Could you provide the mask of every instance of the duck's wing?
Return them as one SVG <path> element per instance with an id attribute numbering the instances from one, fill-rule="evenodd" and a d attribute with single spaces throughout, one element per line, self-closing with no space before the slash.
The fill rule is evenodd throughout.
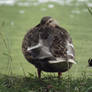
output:
<path id="1" fill-rule="evenodd" d="M 24 37 L 22 44 L 22 51 L 25 57 L 28 61 L 31 61 L 32 59 L 31 54 L 27 51 L 28 47 L 30 47 L 38 44 L 39 40 L 38 37 L 39 39 L 39 25 L 37 25 L 37 26 L 29 30 L 25 36 Z"/>
<path id="2" fill-rule="evenodd" d="M 54 58 L 51 52 L 50 52 L 48 43 L 51 43 L 47 41 L 49 40 L 47 39 L 49 34 L 50 29 L 47 28 L 49 27 L 46 27 L 42 26 L 44 27 L 36 26 L 36 27 L 32 29 L 25 35 L 22 45 L 22 50 L 25 57 L 28 61 L 30 61 L 34 59 L 42 59 L 40 60 L 44 59 L 43 60 L 48 58 L 48 59 L 52 58 L 50 59 L 54 59 Z M 44 32 L 41 33 L 42 30 Z M 40 35 L 39 33 L 40 32 Z"/>
<path id="3" fill-rule="evenodd" d="M 66 30 L 62 28 L 58 27 L 56 28 L 54 28 L 54 34 L 52 35 L 54 35 L 52 44 L 50 50 L 53 56 L 57 58 L 57 61 L 53 62 L 52 60 L 50 63 L 66 62 L 66 61 L 69 62 L 67 61 L 72 62 L 74 63 L 74 56 L 75 58 L 73 43 L 72 45 L 72 40 L 70 36 Z"/>
<path id="4" fill-rule="evenodd" d="M 40 60 L 44 59 L 53 57 L 53 56 L 49 50 L 49 47 L 43 45 L 43 41 L 40 39 L 38 40 L 40 40 L 38 44 L 30 47 L 28 47 L 27 51 L 29 52 L 32 57 L 32 59 L 42 59 Z"/>

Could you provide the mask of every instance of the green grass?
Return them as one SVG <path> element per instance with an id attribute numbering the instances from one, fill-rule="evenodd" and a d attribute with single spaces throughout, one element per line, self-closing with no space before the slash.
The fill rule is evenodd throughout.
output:
<path id="1" fill-rule="evenodd" d="M 47 76 L 48 75 L 42 75 L 45 77 L 41 79 L 36 78 L 38 77 L 36 76 L 31 74 L 30 73 L 28 77 L 16 76 L 5 76 L 5 75 L 1 77 L 0 78 L 0 92 L 13 92 L 11 91 L 16 92 L 87 92 L 87 90 L 91 90 L 90 92 L 92 92 L 92 88 L 91 89 L 92 82 L 92 78 L 87 76 L 86 77 L 86 72 L 83 72 L 79 78 L 75 78 L 71 76 L 73 75 L 68 75 L 59 79 L 54 75 L 51 75 L 51 74 Z"/>
<path id="2" fill-rule="evenodd" d="M 4 85 L 0 85 L 1 90 L 2 88 L 1 92 L 12 92 L 12 90 L 13 88 L 15 92 L 27 92 L 24 90 L 27 90 L 29 92 L 35 92 L 34 89 L 40 90 L 40 86 L 43 91 L 47 85 L 43 85 L 44 81 L 42 84 L 39 84 L 39 80 L 35 78 L 32 77 L 28 78 L 29 83 L 23 79 L 22 81 L 22 77 L 29 76 L 29 73 L 35 74 L 37 72 L 36 71 L 35 67 L 27 62 L 24 57 L 21 50 L 21 46 L 24 35 L 26 34 L 28 30 L 38 24 L 43 16 L 51 16 L 57 20 L 61 26 L 68 30 L 73 40 L 74 45 L 75 47 L 76 57 L 76 61 L 78 61 L 78 63 L 71 68 L 68 72 L 63 73 L 63 77 L 61 84 L 58 84 L 57 80 L 58 79 L 52 79 L 50 84 L 54 84 L 54 88 L 50 89 L 54 92 L 59 92 L 57 91 L 53 91 L 54 90 L 64 90 L 61 88 L 64 88 L 65 92 L 68 92 L 63 84 L 64 87 L 59 87 L 56 85 L 62 85 L 62 82 L 63 82 L 67 83 L 67 79 L 66 76 L 70 74 L 72 74 L 72 77 L 70 78 L 72 83 L 73 82 L 75 83 L 70 85 L 72 85 L 76 84 L 74 87 L 79 87 L 80 85 L 79 81 L 81 77 L 81 73 L 84 71 L 86 72 L 87 80 L 88 80 L 92 81 L 92 78 L 88 79 L 91 76 L 92 72 L 92 68 L 89 68 L 88 66 L 88 62 L 87 62 L 90 57 L 92 57 L 92 17 L 88 10 L 85 12 L 82 10 L 87 9 L 84 4 L 79 5 L 81 6 L 70 5 L 72 6 L 61 6 L 55 3 L 53 3 L 55 7 L 51 9 L 48 8 L 48 5 L 52 3 L 45 3 L 47 4 L 42 4 L 38 6 L 22 7 L 16 6 L 18 5 L 12 6 L 0 6 L 0 75 L 4 75 L 2 74 L 8 75 L 12 75 L 17 76 L 12 79 L 21 81 L 19 85 L 17 81 L 13 84 L 19 86 L 18 89 L 12 87 L 6 91 L 4 91 L 8 88 Z M 84 86 L 83 85 L 82 91 L 74 91 L 72 87 L 71 91 L 69 92 L 84 92 L 85 89 L 86 91 L 86 87 Z M 72 10 L 79 10 L 80 12 L 80 14 L 74 14 L 73 15 Z M 1 78 L 0 81 L 2 81 L 12 77 L 8 76 L 3 78 Z M 87 88 L 90 87 L 91 83 L 90 85 L 89 81 L 86 81 L 88 86 L 87 85 Z M 19 12 L 20 10 L 24 10 L 24 14 L 20 14 Z M 42 8 L 46 8 L 48 10 L 44 11 L 41 11 Z M 43 80 L 48 84 L 49 82 L 48 78 L 47 80 Z M 16 77 L 18 76 L 23 76 L 20 78 Z M 32 86 L 31 88 L 31 81 L 33 82 Z M 14 22 L 14 24 L 11 24 L 11 22 Z M 71 78 L 74 78 L 76 78 L 75 79 L 71 79 Z M 33 86 L 33 91 L 31 91 L 32 89 Z M 22 89 L 22 87 L 24 87 L 23 90 Z M 44 77 L 44 76 L 45 75 L 41 76 Z M 45 74 L 47 73 L 42 73 Z M 57 81 L 57 84 L 54 83 L 56 83 Z M 19 90 L 20 90 L 22 91 L 18 91 Z M 27 82 L 27 86 L 26 84 Z M 28 89 L 27 87 L 28 85 Z"/>

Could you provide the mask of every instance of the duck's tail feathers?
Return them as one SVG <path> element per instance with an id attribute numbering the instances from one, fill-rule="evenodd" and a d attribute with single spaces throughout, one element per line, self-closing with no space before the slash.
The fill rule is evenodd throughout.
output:
<path id="1" fill-rule="evenodd" d="M 76 64 L 76 63 L 73 59 L 69 59 L 67 60 L 63 58 L 58 58 L 55 60 L 47 61 L 52 64 L 54 63 L 58 63 L 67 62 L 74 64 Z"/>

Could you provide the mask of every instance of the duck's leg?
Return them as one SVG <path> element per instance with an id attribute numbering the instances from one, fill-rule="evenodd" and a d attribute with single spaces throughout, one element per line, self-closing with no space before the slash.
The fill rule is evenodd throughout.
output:
<path id="1" fill-rule="evenodd" d="M 37 69 L 38 77 L 40 80 L 41 76 L 41 70 L 39 69 Z"/>
<path id="2" fill-rule="evenodd" d="M 59 80 L 62 74 L 61 72 L 58 72 L 58 76 Z"/>

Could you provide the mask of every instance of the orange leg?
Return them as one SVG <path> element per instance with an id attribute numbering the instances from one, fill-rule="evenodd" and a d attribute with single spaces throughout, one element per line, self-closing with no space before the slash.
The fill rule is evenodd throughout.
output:
<path id="1" fill-rule="evenodd" d="M 61 72 L 58 72 L 58 78 L 60 78 L 62 74 Z"/>
<path id="2" fill-rule="evenodd" d="M 41 76 L 41 70 L 39 69 L 37 69 L 38 77 L 40 80 Z"/>

